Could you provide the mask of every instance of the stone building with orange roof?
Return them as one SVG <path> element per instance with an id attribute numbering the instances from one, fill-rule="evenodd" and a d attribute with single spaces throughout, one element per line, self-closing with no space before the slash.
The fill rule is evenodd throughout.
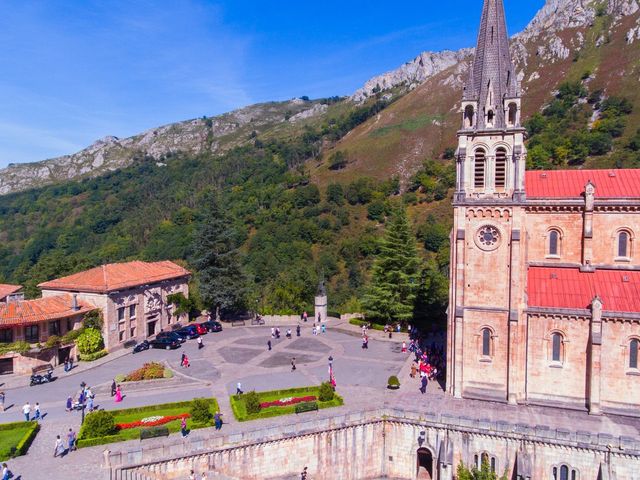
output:
<path id="1" fill-rule="evenodd" d="M 31 350 L 26 352 L 8 352 L 0 357 L 0 373 L 9 373 L 26 374 L 31 373 L 31 368 L 43 364 L 49 363 L 56 365 L 75 355 L 72 345 L 56 345 L 51 348 L 42 348 L 51 336 L 62 337 L 68 332 L 81 327 L 85 314 L 96 308 L 91 305 L 81 301 L 69 294 L 58 294 L 43 298 L 32 300 L 14 300 L 4 303 L 0 303 L 0 344 L 10 344 L 18 342 L 25 342 L 31 345 Z"/>
<path id="2" fill-rule="evenodd" d="M 25 298 L 22 292 L 22 286 L 18 285 L 0 284 L 0 303 L 5 303 L 12 300 L 21 300 Z"/>
<path id="3" fill-rule="evenodd" d="M 99 308 L 103 312 L 105 348 L 110 351 L 116 350 L 132 343 L 144 340 L 182 321 L 188 320 L 187 314 L 174 316 L 175 307 L 167 301 L 167 295 L 181 293 L 187 298 L 189 294 L 188 284 L 191 274 L 188 270 L 170 261 L 152 262 L 132 261 L 132 262 L 103 265 L 95 268 L 43 283 L 39 285 L 45 298 L 63 293 L 75 294 L 79 300 Z"/>

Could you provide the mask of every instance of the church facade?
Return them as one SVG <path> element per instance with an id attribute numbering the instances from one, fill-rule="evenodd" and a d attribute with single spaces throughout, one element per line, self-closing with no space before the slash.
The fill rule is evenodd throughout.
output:
<path id="1" fill-rule="evenodd" d="M 462 99 L 462 127 L 458 133 L 457 176 L 451 244 L 448 337 L 447 392 L 454 396 L 520 404 L 537 404 L 584 410 L 593 414 L 610 413 L 637 415 L 640 404 L 640 252 L 635 241 L 640 232 L 640 170 L 616 170 L 526 171 L 526 132 L 521 123 L 521 92 L 511 57 L 502 0 L 485 0 L 475 59 Z"/>

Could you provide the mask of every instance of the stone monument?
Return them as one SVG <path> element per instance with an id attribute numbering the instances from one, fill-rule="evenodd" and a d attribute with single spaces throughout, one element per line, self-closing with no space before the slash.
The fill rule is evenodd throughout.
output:
<path id="1" fill-rule="evenodd" d="M 327 294 L 324 279 L 319 282 L 318 288 L 315 299 L 315 307 L 314 320 L 320 323 L 327 321 L 328 312 L 327 303 Z"/>

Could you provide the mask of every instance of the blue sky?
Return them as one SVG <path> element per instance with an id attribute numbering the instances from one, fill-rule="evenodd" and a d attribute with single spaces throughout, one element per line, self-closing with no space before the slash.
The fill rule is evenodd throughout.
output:
<path id="1" fill-rule="evenodd" d="M 10 163 L 33 161 L 76 152 L 107 134 L 124 137 L 164 124 L 205 115 L 211 116 L 252 103 L 308 95 L 312 98 L 351 94 L 369 78 L 396 67 L 425 50 L 456 49 L 474 45 L 482 0 L 407 0 L 403 2 L 346 0 L 325 0 L 321 2 L 252 0 L 1 0 L 0 13 L 0 168 Z M 543 4 L 544 0 L 504 0 L 511 34 L 521 30 Z"/>

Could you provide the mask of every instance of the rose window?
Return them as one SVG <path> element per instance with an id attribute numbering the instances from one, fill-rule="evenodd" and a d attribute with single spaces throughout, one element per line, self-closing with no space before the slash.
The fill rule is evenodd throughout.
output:
<path id="1" fill-rule="evenodd" d="M 495 226 L 488 225 L 479 229 L 477 233 L 476 241 L 478 245 L 482 248 L 488 250 L 496 249 L 500 240 L 500 234 L 499 230 Z"/>

